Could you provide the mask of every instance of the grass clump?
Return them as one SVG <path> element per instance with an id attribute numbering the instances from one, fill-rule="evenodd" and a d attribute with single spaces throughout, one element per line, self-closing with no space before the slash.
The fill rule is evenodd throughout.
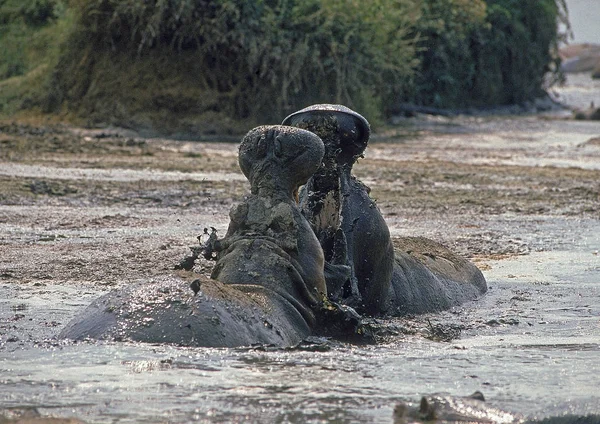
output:
<path id="1" fill-rule="evenodd" d="M 0 0 L 0 113 L 9 115 L 25 109 L 43 108 L 50 81 L 50 77 L 59 57 L 61 44 L 70 32 L 71 20 L 65 3 L 59 0 Z"/>

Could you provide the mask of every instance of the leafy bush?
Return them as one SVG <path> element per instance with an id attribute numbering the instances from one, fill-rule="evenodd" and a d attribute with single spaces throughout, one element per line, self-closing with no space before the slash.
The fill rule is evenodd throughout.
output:
<path id="1" fill-rule="evenodd" d="M 422 17 L 417 23 L 417 28 L 422 37 L 419 43 L 421 64 L 413 90 L 405 97 L 417 104 L 448 108 L 497 105 L 522 103 L 540 96 L 545 88 L 545 77 L 549 71 L 553 76 L 551 82 L 560 78 L 557 48 L 562 35 L 558 33 L 557 22 L 566 22 L 566 6 L 563 0 L 537 0 L 533 1 L 511 0 L 423 0 L 422 5 Z"/>
<path id="2" fill-rule="evenodd" d="M 71 4 L 79 13 L 80 25 L 64 56 L 62 75 L 58 75 L 59 80 L 90 71 L 88 63 L 104 52 L 109 55 L 126 54 L 134 61 L 157 55 L 166 56 L 189 62 L 188 70 L 195 73 L 195 85 L 215 97 L 211 104 L 212 110 L 238 118 L 251 118 L 261 121 L 280 119 L 288 112 L 314 102 L 338 102 L 375 113 L 381 111 L 383 102 L 387 101 L 409 81 L 415 64 L 410 28 L 414 0 L 373 0 L 366 2 L 355 0 L 258 0 L 250 2 L 242 0 L 74 0 Z M 62 80 L 56 85 L 63 88 L 62 98 L 76 100 L 69 93 L 72 84 Z M 86 52 L 92 43 L 95 57 L 83 62 L 73 52 Z M 87 95 L 85 86 L 75 97 Z"/>
<path id="3" fill-rule="evenodd" d="M 567 11 L 563 0 L 540 0 L 534 1 L 500 0 L 488 0 L 488 26 L 483 34 L 484 42 L 480 42 L 476 51 L 479 56 L 479 64 L 480 80 L 489 79 L 485 83 L 478 81 L 480 87 L 481 103 L 492 102 L 502 104 L 522 103 L 543 95 L 544 81 L 547 73 L 555 74 L 553 78 L 559 77 L 560 61 L 558 54 L 558 42 L 560 38 L 557 27 L 557 23 Z M 503 90 L 488 94 L 492 84 Z"/>
<path id="4" fill-rule="evenodd" d="M 41 26 L 54 16 L 56 2 L 52 0 L 28 0 L 24 1 L 12 0 L 1 0 L 0 5 L 0 80 L 24 74 L 32 68 L 28 55 L 31 49 L 30 42 L 34 31 L 27 26 Z"/>
<path id="5" fill-rule="evenodd" d="M 448 107 L 455 99 L 464 97 L 464 83 L 475 78 L 475 65 L 471 57 L 472 53 L 469 37 L 474 30 L 485 25 L 486 11 L 486 3 L 482 0 L 424 0 L 421 4 L 421 17 L 416 23 L 416 29 L 420 37 L 418 44 L 420 64 L 415 82 L 409 97 L 417 103 L 424 105 L 440 107 Z"/>
<path id="6" fill-rule="evenodd" d="M 46 24 L 57 17 L 60 12 L 59 11 L 62 5 L 56 0 L 31 0 L 21 5 L 20 9 L 20 13 L 23 18 L 25 23 L 32 26 L 38 26 Z"/>

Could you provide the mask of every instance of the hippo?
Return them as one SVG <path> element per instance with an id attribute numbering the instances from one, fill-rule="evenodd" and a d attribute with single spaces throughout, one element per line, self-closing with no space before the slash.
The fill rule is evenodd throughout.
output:
<path id="1" fill-rule="evenodd" d="M 589 109 L 578 109 L 573 112 L 574 119 L 579 120 L 585 120 L 600 121 L 600 107 L 595 107 L 594 102 L 591 102 Z M 599 76 L 600 79 L 600 73 Z"/>
<path id="2" fill-rule="evenodd" d="M 325 154 L 322 165 L 311 177 L 302 190 L 301 207 L 308 220 L 313 224 L 313 228 L 322 245 L 327 261 L 349 266 L 350 274 L 345 285 L 338 280 L 329 284 L 330 294 L 336 301 L 344 298 L 349 305 L 367 313 L 374 314 L 385 309 L 389 296 L 389 286 L 392 276 L 394 251 L 388 228 L 376 205 L 370 197 L 368 188 L 351 175 L 352 166 L 366 148 L 370 131 L 369 125 L 365 118 L 345 107 L 334 105 L 314 105 L 289 116 L 283 121 L 285 125 L 291 125 L 312 131 L 325 142 Z"/>
<path id="3" fill-rule="evenodd" d="M 393 412 L 394 424 L 423 423 L 459 423 L 463 422 L 474 424 L 495 424 L 499 423 L 514 424 L 524 423 L 525 419 L 520 415 L 507 412 L 486 405 L 484 395 L 478 391 L 469 396 L 458 397 L 435 395 L 423 396 L 417 406 L 406 402 L 402 402 L 396 405 Z"/>
<path id="4" fill-rule="evenodd" d="M 84 339 L 121 340 L 209 347 L 228 347 L 263 344 L 285 347 L 294 345 L 313 333 L 321 321 L 319 311 L 325 309 L 331 318 L 335 305 L 322 301 L 328 297 L 324 271 L 324 255 L 319 242 L 295 201 L 298 189 L 320 167 L 324 153 L 323 141 L 312 132 L 287 126 L 261 126 L 250 131 L 243 139 L 239 148 L 239 166 L 251 184 L 251 195 L 231 210 L 229 227 L 224 239 L 218 239 L 215 233 L 211 234 L 203 249 L 204 256 L 217 260 L 210 278 L 183 270 L 148 283 L 138 284 L 115 290 L 99 298 L 64 328 L 58 337 L 79 340 Z"/>
<path id="5" fill-rule="evenodd" d="M 368 121 L 358 113 L 342 105 L 317 104 L 293 113 L 283 120 L 283 124 L 311 131 L 320 137 L 326 146 L 322 165 L 310 178 L 301 192 L 301 208 L 319 239 L 325 255 L 327 287 L 332 298 L 356 308 L 359 312 L 371 315 L 399 315 L 440 311 L 476 298 L 486 292 L 487 286 L 482 273 L 473 264 L 436 242 L 422 237 L 399 237 L 393 245 L 388 227 L 378 207 L 369 195 L 370 189 L 350 173 L 354 164 L 363 154 L 370 138 L 370 127 Z M 344 265 L 350 268 L 349 275 L 342 275 L 339 267 Z M 330 263 L 339 266 L 334 272 L 327 272 Z"/>

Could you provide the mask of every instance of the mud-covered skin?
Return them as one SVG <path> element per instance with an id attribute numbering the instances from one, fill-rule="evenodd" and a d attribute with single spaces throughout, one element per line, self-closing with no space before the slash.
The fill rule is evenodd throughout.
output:
<path id="1" fill-rule="evenodd" d="M 595 107 L 592 103 L 588 109 L 578 110 L 574 111 L 574 118 L 578 120 L 583 120 L 600 121 L 600 107 Z"/>
<path id="2" fill-rule="evenodd" d="M 64 328 L 58 337 L 78 340 L 87 339 L 117 341 L 133 341 L 151 343 L 167 343 L 185 346 L 230 347 L 264 344 L 283 346 L 294 345 L 312 333 L 299 312 L 282 297 L 273 292 L 256 285 L 241 286 L 229 285 L 200 276 L 200 289 L 196 295 L 190 288 L 190 280 L 176 276 L 171 276 L 144 283 L 139 283 L 112 291 L 96 300 Z"/>
<path id="3" fill-rule="evenodd" d="M 205 250 L 205 256 L 216 256 L 217 261 L 211 277 L 215 280 L 200 278 L 190 286 L 191 278 L 171 277 L 113 291 L 97 300 L 63 330 L 60 337 L 75 339 L 85 338 L 170 343 L 191 346 L 231 347 L 258 343 L 285 346 L 293 345 L 311 334 L 316 321 L 315 313 L 326 294 L 323 253 L 312 230 L 295 203 L 295 192 L 320 165 L 324 151 L 323 142 L 311 132 L 282 126 L 264 126 L 250 131 L 240 145 L 239 164 L 251 185 L 251 195 L 230 212 L 231 221 L 226 235 L 221 241 L 212 236 Z"/>
<path id="4" fill-rule="evenodd" d="M 369 125 L 364 117 L 341 105 L 313 105 L 289 116 L 282 122 L 315 132 L 325 143 L 325 156 L 322 165 L 308 181 L 303 192 L 302 207 L 306 217 L 311 222 L 323 248 L 327 262 L 350 265 L 350 277 L 343 290 L 338 293 L 339 277 L 327 279 L 328 288 L 332 296 L 339 296 L 347 303 L 366 313 L 376 315 L 386 313 L 396 315 L 439 311 L 476 298 L 487 290 L 484 277 L 474 265 L 435 242 L 424 238 L 400 238 L 394 250 L 388 228 L 378 208 L 369 195 L 369 188 L 351 175 L 352 166 L 366 149 L 370 132 Z"/>
<path id="5" fill-rule="evenodd" d="M 339 281 L 328 280 L 328 288 L 334 298 L 345 302 L 368 314 L 378 314 L 386 309 L 393 266 L 393 249 L 388 228 L 377 207 L 368 194 L 368 189 L 351 175 L 351 169 L 357 158 L 361 156 L 367 144 L 370 131 L 368 123 L 363 117 L 347 108 L 337 105 L 315 105 L 291 115 L 283 123 L 312 131 L 322 139 L 325 145 L 325 156 L 322 165 L 309 180 L 305 187 L 301 204 L 305 215 L 312 224 L 324 250 L 327 262 L 350 266 L 349 281 L 339 288 Z"/>
<path id="6" fill-rule="evenodd" d="M 414 405 L 402 402 L 397 405 L 394 410 L 394 424 L 425 423 L 461 423 L 484 424 L 516 424 L 526 422 L 521 416 L 500 410 L 486 405 L 485 400 L 481 392 L 476 392 L 473 395 L 466 397 L 436 396 L 436 395 L 422 397 L 418 405 Z"/>
<path id="7" fill-rule="evenodd" d="M 225 238 L 217 241 L 211 249 L 217 253 L 217 262 L 210 277 L 228 284 L 258 284 L 283 296 L 298 309 L 312 326 L 314 322 L 314 309 L 327 294 L 324 275 L 324 257 L 319 243 L 309 225 L 296 204 L 295 197 L 299 186 L 305 183 L 320 164 L 324 153 L 323 143 L 311 133 L 289 127 L 276 126 L 272 127 L 260 127 L 248 133 L 240 147 L 239 161 L 241 169 L 251 183 L 251 195 L 241 204 L 233 208 L 230 214 L 230 224 Z"/>
<path id="8" fill-rule="evenodd" d="M 475 300 L 487 291 L 487 285 L 482 273 L 475 265 L 435 241 L 421 237 L 401 237 L 395 240 L 395 252 L 392 282 L 390 286 L 389 305 L 388 313 L 392 315 L 401 315 L 441 311 L 461 304 L 469 300 Z"/>

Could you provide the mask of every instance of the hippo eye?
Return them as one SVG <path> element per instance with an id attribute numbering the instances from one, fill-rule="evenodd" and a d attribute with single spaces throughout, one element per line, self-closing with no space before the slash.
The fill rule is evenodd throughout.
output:
<path id="1" fill-rule="evenodd" d="M 256 155 L 258 159 L 266 156 L 267 147 L 267 143 L 266 136 L 262 135 L 259 139 L 257 143 Z"/>

